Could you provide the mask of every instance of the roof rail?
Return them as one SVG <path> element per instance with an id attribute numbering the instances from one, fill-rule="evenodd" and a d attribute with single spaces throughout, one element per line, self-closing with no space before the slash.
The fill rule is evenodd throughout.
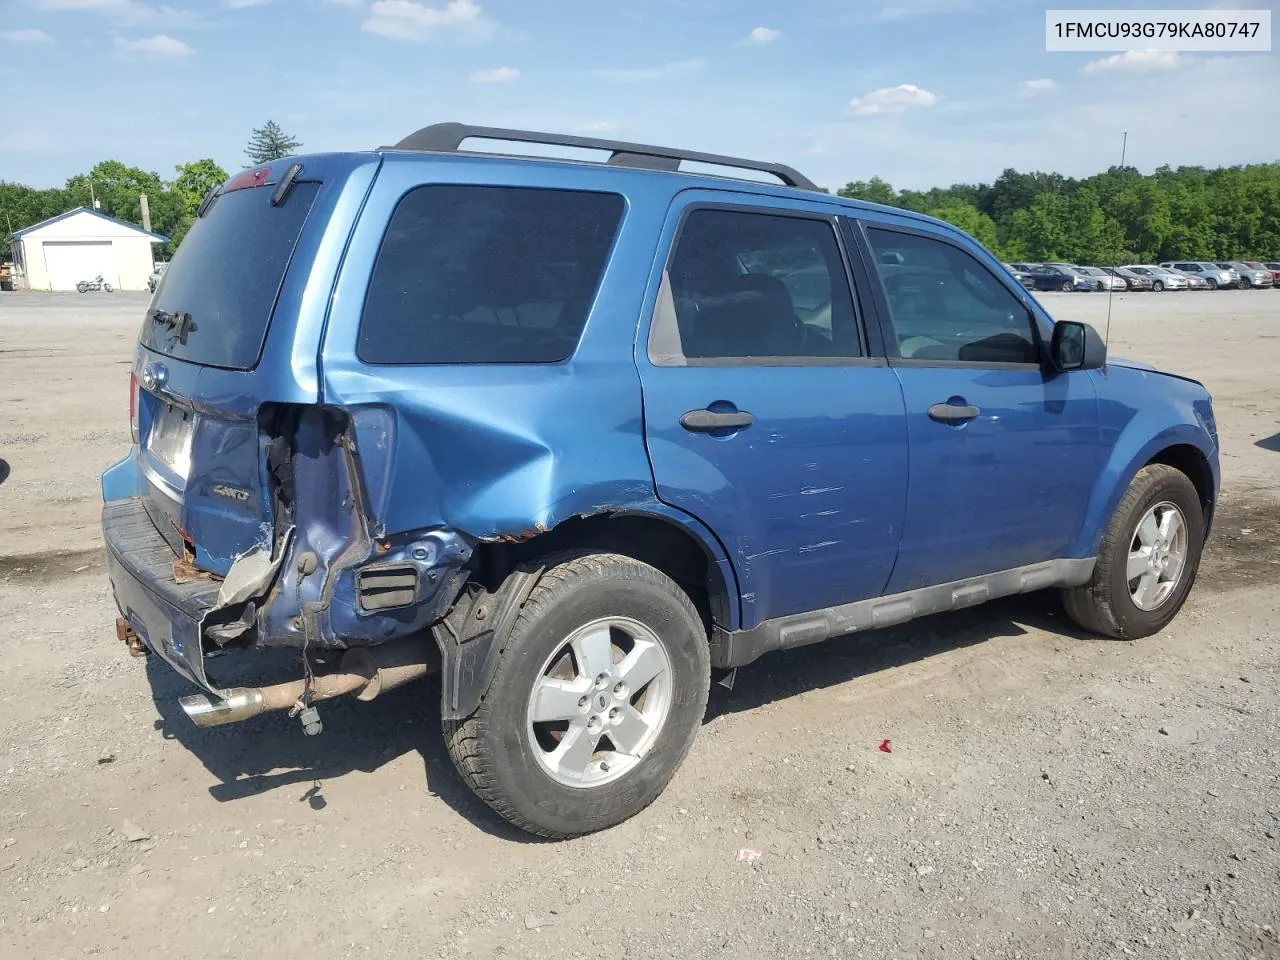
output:
<path id="1" fill-rule="evenodd" d="M 786 186 L 817 191 L 818 187 L 810 180 L 789 166 L 720 155 L 581 136 L 565 135 L 446 122 L 434 124 L 420 129 L 406 137 L 392 147 L 380 148 L 412 151 L 459 152 L 462 141 L 475 138 L 609 151 L 609 164 L 675 172 L 679 170 L 681 160 L 765 173 L 776 177 Z"/>

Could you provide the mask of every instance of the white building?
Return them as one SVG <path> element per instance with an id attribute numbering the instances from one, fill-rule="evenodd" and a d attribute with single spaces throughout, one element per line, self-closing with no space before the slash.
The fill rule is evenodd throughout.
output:
<path id="1" fill-rule="evenodd" d="M 13 233 L 16 268 L 20 270 L 26 290 L 75 291 L 77 282 L 94 280 L 99 275 L 116 289 L 146 291 L 154 260 L 153 245 L 167 242 L 167 238 L 83 206 Z"/>

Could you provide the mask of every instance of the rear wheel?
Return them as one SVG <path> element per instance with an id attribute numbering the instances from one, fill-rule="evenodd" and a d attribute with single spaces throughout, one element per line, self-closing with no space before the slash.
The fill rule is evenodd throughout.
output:
<path id="1" fill-rule="evenodd" d="M 655 568 L 616 554 L 586 554 L 562 560 L 545 573 L 525 603 L 497 660 L 493 678 L 476 712 L 464 720 L 445 722 L 446 743 L 459 773 L 480 798 L 504 818 L 532 834 L 560 839 L 614 826 L 641 811 L 659 795 L 690 749 L 704 715 L 710 680 L 709 646 L 703 622 L 683 589 Z"/>
<path id="2" fill-rule="evenodd" d="M 1118 639 L 1136 639 L 1158 632 L 1176 617 L 1194 582 L 1204 542 L 1204 512 L 1195 486 L 1185 474 L 1169 465 L 1152 464 L 1139 471 L 1124 494 L 1103 537 L 1092 579 L 1088 584 L 1064 591 L 1064 604 L 1070 617 L 1084 629 Z"/>
<path id="3" fill-rule="evenodd" d="M 82 294 L 87 292 L 88 288 L 88 284 L 82 281 L 76 284 L 76 291 Z"/>

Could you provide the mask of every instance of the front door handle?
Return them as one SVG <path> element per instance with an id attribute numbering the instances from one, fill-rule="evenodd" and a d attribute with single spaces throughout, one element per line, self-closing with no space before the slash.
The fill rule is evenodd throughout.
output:
<path id="1" fill-rule="evenodd" d="M 980 408 L 970 405 L 956 405 L 949 403 L 939 403 L 931 406 L 928 410 L 929 417 L 937 422 L 952 423 L 964 422 L 976 418 L 980 413 Z"/>
<path id="2" fill-rule="evenodd" d="M 703 432 L 728 429 L 740 429 L 751 425 L 753 421 L 752 415 L 746 411 L 723 412 L 716 412 L 706 409 L 696 409 L 686 412 L 680 419 L 681 426 L 688 430 L 696 432 Z"/>

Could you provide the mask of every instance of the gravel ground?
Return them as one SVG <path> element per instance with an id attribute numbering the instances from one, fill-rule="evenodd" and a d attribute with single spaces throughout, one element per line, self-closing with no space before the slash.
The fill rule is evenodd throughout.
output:
<path id="1" fill-rule="evenodd" d="M 325 711 L 325 734 L 311 740 L 280 715 L 225 730 L 196 731 L 175 706 L 186 687 L 163 667 L 127 657 L 113 636 L 114 611 L 99 552 L 97 474 L 127 447 L 127 367 L 145 297 L 0 295 L 0 619 L 0 957 L 240 956 L 250 950 L 282 957 L 757 957 L 1280 958 L 1280 410 L 1274 392 L 1280 360 L 1280 293 L 1239 292 L 1117 296 L 1112 303 L 1111 350 L 1202 378 L 1214 393 L 1224 449 L 1224 497 L 1200 582 L 1181 617 L 1162 635 L 1135 643 L 1102 642 L 1073 630 L 1051 596 L 1026 597 L 766 659 L 739 674 L 734 691 L 715 690 L 699 742 L 665 794 L 642 815 L 609 832 L 565 843 L 534 842 L 498 821 L 461 786 L 442 747 L 431 682 L 398 690 L 369 704 L 335 703 Z M 1045 295 L 1055 314 L 1105 325 L 1105 295 Z"/>

